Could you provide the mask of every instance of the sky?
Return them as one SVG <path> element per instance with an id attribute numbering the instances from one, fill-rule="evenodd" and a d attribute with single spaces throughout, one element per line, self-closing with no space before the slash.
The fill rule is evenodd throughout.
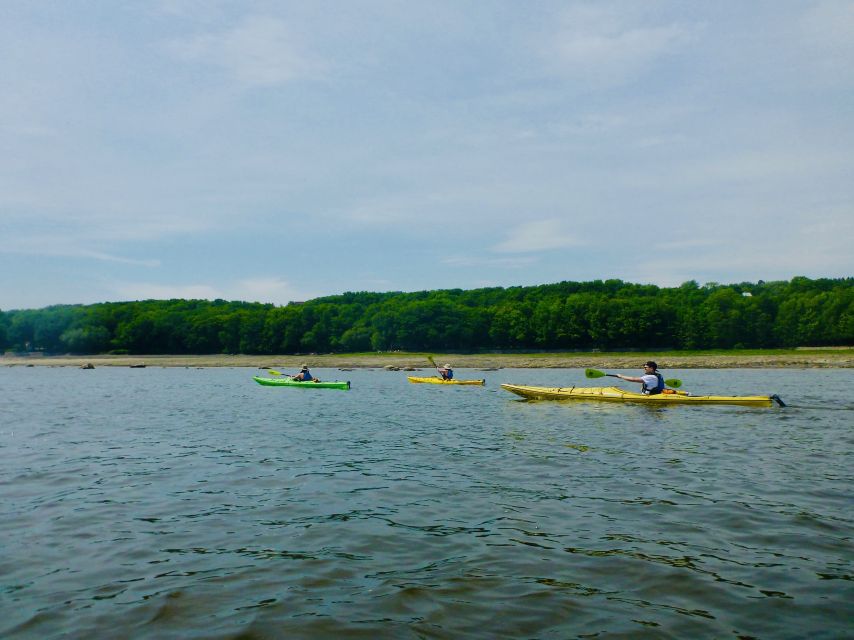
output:
<path id="1" fill-rule="evenodd" d="M 287 1 L 151 0 L 147 2 L 0 0 L 0 310 L 145 299 L 198 298 L 285 303 L 351 291 L 389 291 L 518 286 L 612 278 L 660 285 L 854 276 L 854 0 L 578 1 L 315 0 Z"/>

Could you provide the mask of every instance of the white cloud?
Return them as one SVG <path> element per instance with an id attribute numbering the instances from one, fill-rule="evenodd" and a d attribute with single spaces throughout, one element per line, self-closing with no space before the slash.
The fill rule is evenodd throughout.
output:
<path id="1" fill-rule="evenodd" d="M 160 267 L 161 261 L 157 259 L 137 259 L 127 258 L 106 253 L 88 250 L 80 250 L 79 257 L 108 262 L 113 262 L 135 266 L 152 267 Z"/>
<path id="2" fill-rule="evenodd" d="M 443 170 L 424 165 L 416 165 L 410 170 L 420 172 L 425 186 L 421 185 L 404 187 L 401 191 L 392 195 L 382 195 L 356 201 L 350 207 L 330 213 L 337 219 L 347 220 L 358 225 L 391 226 L 403 227 L 410 231 L 414 229 L 434 228 L 438 224 L 454 224 L 458 230 L 473 220 L 480 220 L 480 215 L 491 215 L 495 204 L 501 201 L 496 195 L 497 187 L 462 182 L 457 175 L 444 176 Z M 441 183 L 441 189 L 433 189 L 432 184 Z M 440 174 L 435 176 L 432 172 Z"/>
<path id="3" fill-rule="evenodd" d="M 670 278 L 729 281 L 809 270 L 805 275 L 852 274 L 851 211 L 851 90 L 854 71 L 854 4 L 849 0 L 738 4 L 621 0 L 483 4 L 439 2 L 421 10 L 401 2 L 323 3 L 156 0 L 150 3 L 113 3 L 96 10 L 86 4 L 5 3 L 0 28 L 0 71 L 5 89 L 0 108 L 0 218 L 0 306 L 183 294 L 280 302 L 349 289 L 400 290 L 543 281 L 574 277 Z M 271 261 L 270 255 L 303 257 L 311 247 L 311 268 L 297 278 Z M 644 251 L 651 246 L 664 265 L 650 277 Z M 827 228 L 801 226 L 815 217 Z"/>
<path id="4" fill-rule="evenodd" d="M 625 127 L 629 122 L 627 118 L 623 115 L 618 115 L 599 113 L 592 113 L 583 115 L 570 122 L 563 122 L 551 128 L 551 133 L 561 136 L 596 136 L 612 132 Z"/>
<path id="5" fill-rule="evenodd" d="M 300 291 L 289 282 L 280 278 L 273 277 L 271 278 L 262 278 L 241 280 L 237 285 L 235 293 L 236 299 L 282 304 L 292 301 L 305 300 L 315 296 Z"/>
<path id="6" fill-rule="evenodd" d="M 704 237 L 699 239 L 694 238 L 684 239 L 675 239 L 668 241 L 654 243 L 653 248 L 657 251 L 699 250 L 710 248 L 718 247 L 718 241 Z"/>
<path id="7" fill-rule="evenodd" d="M 82 258 L 110 259 L 153 267 L 151 260 L 126 260 L 116 257 L 116 247 L 121 243 L 155 242 L 164 238 L 186 237 L 221 230 L 225 222 L 219 221 L 213 216 L 204 216 L 204 211 L 192 216 L 178 212 L 159 214 L 129 210 L 118 211 L 108 207 L 99 211 L 84 211 L 64 212 L 44 205 L 37 215 L 30 212 L 37 208 L 29 203 L 20 208 L 22 213 L 0 214 L 5 232 L 16 239 L 11 243 L 0 243 L 0 253 L 62 256 Z M 11 208 L 15 205 L 0 196 L 0 203 Z"/>
<path id="8" fill-rule="evenodd" d="M 68 236 L 55 236 L 37 233 L 31 236 L 15 235 L 15 242 L 6 244 L 0 244 L 0 254 L 14 254 L 47 257 L 59 257 L 92 260 L 147 267 L 158 267 L 161 263 L 156 259 L 136 259 L 92 249 L 86 246 L 84 242 L 80 242 Z"/>
<path id="9" fill-rule="evenodd" d="M 830 0 L 812 4 L 799 22 L 802 40 L 816 58 L 816 70 L 829 80 L 842 81 L 849 84 L 854 78 L 854 4 L 848 0 Z"/>
<path id="10" fill-rule="evenodd" d="M 659 244 L 653 256 L 635 265 L 630 280 L 674 285 L 689 280 L 729 282 L 782 279 L 788 279 L 796 275 L 812 277 L 850 277 L 850 238 L 854 236 L 854 210 L 832 209 L 810 212 L 804 219 L 814 220 L 793 229 L 762 229 L 745 225 L 741 234 L 732 235 L 724 228 L 703 240 Z"/>
<path id="11" fill-rule="evenodd" d="M 487 267 L 510 268 L 516 268 L 528 266 L 537 261 L 537 258 L 530 256 L 525 256 L 510 258 L 487 258 L 476 256 L 449 256 L 441 260 L 442 263 L 452 267 Z"/>
<path id="12" fill-rule="evenodd" d="M 221 291 L 214 286 L 201 284 L 189 285 L 168 285 L 148 283 L 125 283 L 115 287 L 115 292 L 118 296 L 113 299 L 124 300 L 166 299 L 180 298 L 189 299 L 207 299 L 211 300 L 219 298 L 226 299 Z"/>
<path id="13" fill-rule="evenodd" d="M 381 226 L 385 228 L 392 225 L 397 226 L 408 226 L 410 223 L 412 204 L 407 202 L 408 198 L 378 198 L 360 202 L 350 208 L 337 213 L 333 212 L 332 216 L 340 217 L 360 225 L 370 225 Z"/>
<path id="14" fill-rule="evenodd" d="M 236 281 L 231 281 L 221 284 L 196 283 L 192 284 L 168 284 L 145 282 L 113 282 L 108 285 L 114 294 L 111 299 L 129 300 L 152 299 L 168 299 L 177 298 L 214 300 L 214 299 L 237 300 L 284 305 L 292 301 L 302 301 L 317 297 L 318 294 L 298 290 L 288 281 L 278 278 L 252 278 Z"/>
<path id="15" fill-rule="evenodd" d="M 321 73 L 325 66 L 317 59 L 310 55 L 294 33 L 283 21 L 271 17 L 249 16 L 233 29 L 215 34 L 206 34 L 171 42 L 168 47 L 178 57 L 189 61 L 206 63 L 224 68 L 241 83 L 247 86 L 274 86 Z"/>
<path id="16" fill-rule="evenodd" d="M 575 236 L 563 230 L 561 222 L 557 218 L 537 221 L 531 221 L 518 226 L 508 234 L 507 239 L 493 247 L 493 251 L 511 253 L 538 252 L 566 248 L 582 244 Z"/>
<path id="17" fill-rule="evenodd" d="M 678 53 L 679 49 L 692 39 L 691 31 L 682 24 L 672 24 L 648 26 L 640 24 L 640 17 L 634 15 L 629 6 L 610 6 L 599 4 L 574 6 L 564 11 L 559 22 L 560 26 L 552 44 L 552 50 L 558 64 L 564 73 L 585 78 L 598 85 L 618 84 L 642 71 L 662 56 Z"/>
<path id="18" fill-rule="evenodd" d="M 735 181 L 742 182 L 755 181 L 772 178 L 776 180 L 786 179 L 795 180 L 807 175 L 827 173 L 848 165 L 850 157 L 843 154 L 830 153 L 826 151 L 820 154 L 812 154 L 808 148 L 796 150 L 783 150 L 743 151 L 722 156 L 696 168 L 695 179 L 706 184 L 715 181 L 731 182 Z"/>

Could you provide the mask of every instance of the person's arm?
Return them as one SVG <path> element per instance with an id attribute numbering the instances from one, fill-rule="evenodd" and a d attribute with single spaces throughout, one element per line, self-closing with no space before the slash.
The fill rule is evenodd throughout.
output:
<path id="1" fill-rule="evenodd" d="M 623 380 L 633 382 L 639 383 L 643 383 L 644 381 L 643 379 L 639 377 L 625 376 L 620 374 L 616 374 L 616 378 L 617 377 Z"/>

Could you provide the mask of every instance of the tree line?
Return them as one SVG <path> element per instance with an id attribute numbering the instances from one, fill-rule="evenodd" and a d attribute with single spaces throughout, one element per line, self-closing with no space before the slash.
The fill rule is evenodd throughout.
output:
<path id="1" fill-rule="evenodd" d="M 677 287 L 634 284 L 619 280 L 569 281 L 539 286 L 376 293 L 351 292 L 283 306 L 219 300 L 152 300 L 81 305 L 56 305 L 40 309 L 0 311 L 0 351 L 88 354 L 207 354 L 218 353 L 273 354 L 385 351 L 587 350 L 771 348 L 854 344 L 854 278 L 820 279 L 797 277 L 787 281 L 728 284 L 687 282 Z"/>

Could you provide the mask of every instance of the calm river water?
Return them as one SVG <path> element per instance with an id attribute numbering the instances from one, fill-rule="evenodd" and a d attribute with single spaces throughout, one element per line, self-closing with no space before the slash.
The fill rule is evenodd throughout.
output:
<path id="1" fill-rule="evenodd" d="M 487 377 L 486 387 L 447 387 L 408 384 L 404 372 L 316 370 L 321 379 L 351 379 L 352 391 L 267 388 L 252 382 L 253 369 L 0 368 L 0 638 L 241 638 L 841 638 L 854 636 L 853 467 L 854 370 L 692 370 L 664 372 L 697 393 L 777 393 L 792 406 L 770 408 L 613 405 L 584 402 L 525 402 L 497 387 L 502 382 L 550 385 L 588 384 L 580 370 L 457 371 L 457 377 Z"/>

